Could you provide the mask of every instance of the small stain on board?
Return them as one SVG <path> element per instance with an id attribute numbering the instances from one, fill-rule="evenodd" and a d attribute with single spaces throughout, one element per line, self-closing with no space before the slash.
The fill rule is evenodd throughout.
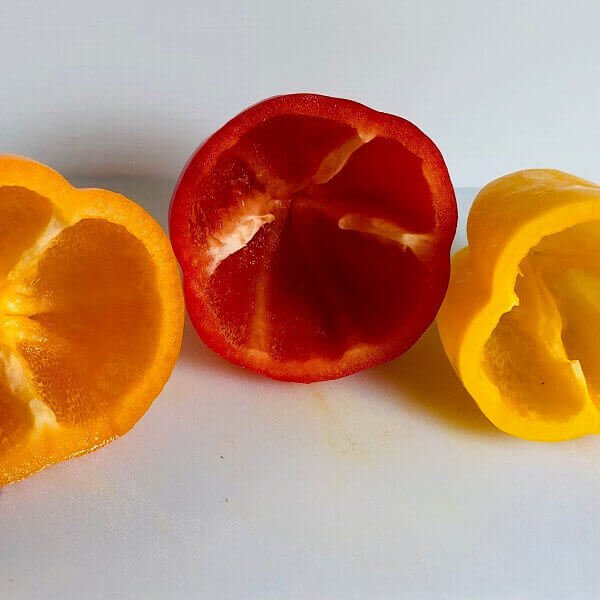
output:
<path id="1" fill-rule="evenodd" d="M 334 411 L 321 390 L 315 387 L 312 391 L 312 395 L 314 399 L 313 405 L 317 406 L 319 416 L 325 431 L 325 438 L 329 447 L 338 455 L 351 459 L 358 462 L 363 462 L 368 459 L 367 452 L 362 448 L 345 427 L 339 415 Z"/>

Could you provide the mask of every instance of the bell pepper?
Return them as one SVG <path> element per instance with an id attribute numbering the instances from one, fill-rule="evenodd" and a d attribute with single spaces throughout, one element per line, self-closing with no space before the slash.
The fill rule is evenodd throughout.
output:
<path id="1" fill-rule="evenodd" d="M 96 450 L 128 432 L 144 414 L 168 380 L 179 354 L 184 324 L 184 302 L 176 260 L 168 239 L 159 224 L 135 202 L 107 190 L 73 188 L 62 176 L 50 168 L 26 158 L 0 155 L 0 487 L 28 476 L 59 462 Z"/>
<path id="2" fill-rule="evenodd" d="M 268 98 L 237 115 L 200 146 L 186 165 L 174 192 L 170 212 L 170 236 L 184 276 L 184 291 L 190 320 L 204 342 L 228 361 L 275 379 L 307 383 L 342 377 L 395 358 L 412 346 L 434 319 L 446 290 L 457 214 L 454 192 L 444 160 L 434 143 L 413 124 L 400 117 L 376 111 L 353 101 L 312 94 L 293 94 Z"/>
<path id="3" fill-rule="evenodd" d="M 438 326 L 445 350 L 456 372 L 468 391 L 491 422 L 505 432 L 525 439 L 555 441 L 600 432 L 600 209 L 600 186 L 568 174 L 552 170 L 526 170 L 507 175 L 490 183 L 478 195 L 469 214 L 467 229 L 468 246 L 453 256 L 449 289 L 438 316 Z"/>

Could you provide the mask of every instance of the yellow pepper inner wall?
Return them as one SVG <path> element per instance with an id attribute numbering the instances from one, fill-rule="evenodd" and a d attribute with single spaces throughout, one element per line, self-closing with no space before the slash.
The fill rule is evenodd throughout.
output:
<path id="1" fill-rule="evenodd" d="M 508 408 L 522 416 L 537 417 L 547 421 L 559 421 L 567 419 L 579 413 L 588 397 L 600 406 L 600 265 L 598 259 L 600 248 L 600 221 L 592 221 L 574 226 L 542 239 L 521 262 L 515 290 L 520 303 L 502 316 L 485 346 L 482 368 L 485 374 L 498 388 Z"/>

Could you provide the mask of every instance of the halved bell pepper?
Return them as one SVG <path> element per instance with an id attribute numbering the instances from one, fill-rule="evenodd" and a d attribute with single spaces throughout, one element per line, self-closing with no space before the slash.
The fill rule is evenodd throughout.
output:
<path id="1" fill-rule="evenodd" d="M 492 423 L 505 432 L 525 439 L 555 441 L 600 432 L 600 186 L 565 173 L 551 170 L 528 170 L 510 174 L 492 182 L 479 193 L 469 214 L 467 229 L 468 245 L 453 257 L 449 290 L 438 316 L 438 326 L 445 350 L 456 372 L 469 392 Z"/>

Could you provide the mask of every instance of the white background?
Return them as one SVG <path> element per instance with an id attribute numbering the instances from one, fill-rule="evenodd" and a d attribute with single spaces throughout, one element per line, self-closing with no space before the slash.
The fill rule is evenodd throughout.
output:
<path id="1" fill-rule="evenodd" d="M 0 151 L 25 154 L 73 174 L 144 174 L 174 179 L 194 147 L 223 122 L 256 101 L 275 94 L 308 90 L 360 100 L 373 107 L 407 117 L 429 134 L 445 154 L 455 186 L 479 186 L 506 172 L 528 167 L 555 167 L 594 180 L 600 179 L 600 3 L 595 0 L 484 0 L 441 1 L 425 0 L 344 1 L 227 0 L 105 0 L 99 3 L 82 0 L 0 0 Z"/>
<path id="2" fill-rule="evenodd" d="M 600 437 L 552 445 L 529 443 L 500 434 L 481 416 L 452 373 L 433 329 L 401 359 L 343 380 L 307 386 L 277 383 L 234 368 L 207 351 L 187 324 L 181 357 L 166 389 L 130 434 L 94 454 L 56 466 L 0 492 L 0 599 L 130 599 L 284 600 L 597 598 L 600 587 Z M 225 120 L 256 100 L 278 93 L 307 90 L 353 98 L 414 120 L 440 145 L 457 186 L 478 186 L 505 172 L 531 166 L 557 167 L 600 180 L 600 3 L 590 2 L 288 2 L 73 2 L 0 2 L 0 152 L 23 153 L 56 167 L 79 184 L 111 188 L 137 199 L 165 225 L 170 192 L 179 170 L 195 146 Z M 456 246 L 464 245 L 464 221 L 475 191 L 461 189 L 458 194 L 461 219 Z"/>

